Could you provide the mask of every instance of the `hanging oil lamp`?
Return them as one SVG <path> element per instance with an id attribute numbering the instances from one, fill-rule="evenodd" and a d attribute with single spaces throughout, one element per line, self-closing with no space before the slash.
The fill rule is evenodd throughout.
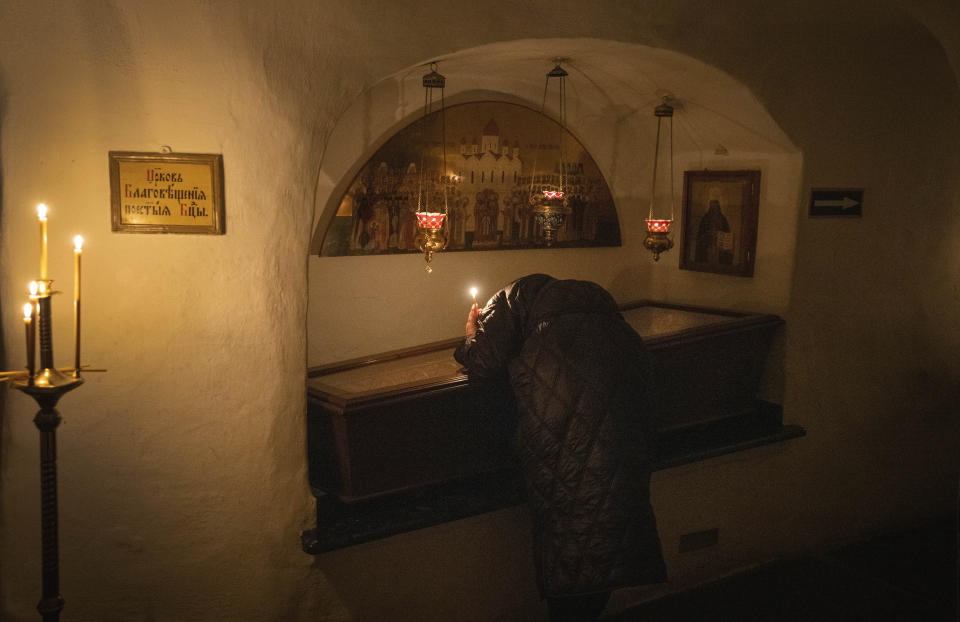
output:
<path id="1" fill-rule="evenodd" d="M 556 238 L 556 232 L 563 228 L 567 216 L 571 211 L 566 193 L 567 165 L 563 141 L 566 125 L 566 90 L 565 79 L 568 74 L 560 65 L 563 59 L 554 59 L 556 66 L 547 74 L 541 113 L 545 114 L 546 101 L 551 79 L 556 78 L 559 85 L 559 98 L 560 128 L 559 137 L 560 155 L 559 174 L 554 177 L 542 173 L 538 175 L 535 158 L 532 175 L 529 200 L 536 223 L 540 226 L 546 245 L 551 247 Z"/>
<path id="2" fill-rule="evenodd" d="M 445 77 L 437 72 L 437 63 L 433 62 L 430 66 L 431 72 L 423 76 L 422 82 L 425 94 L 424 115 L 424 126 L 428 117 L 433 111 L 435 90 L 439 89 L 439 113 L 441 126 L 440 139 L 441 146 L 442 168 L 438 176 L 436 170 L 428 164 L 432 159 L 429 140 L 425 140 L 421 152 L 416 216 L 418 228 L 415 244 L 418 250 L 424 254 L 425 262 L 425 270 L 428 274 L 434 271 L 430 263 L 435 253 L 442 250 L 446 247 L 448 240 L 444 227 L 447 213 L 447 179 L 445 122 L 443 93 L 445 85 Z M 442 196 L 442 203 L 438 202 L 438 185 Z"/>
<path id="3" fill-rule="evenodd" d="M 653 253 L 654 261 L 658 261 L 662 252 L 666 252 L 673 247 L 674 243 L 669 236 L 669 228 L 674 218 L 673 148 L 673 107 L 668 104 L 668 97 L 663 97 L 663 103 L 655 107 L 654 114 L 657 119 L 657 132 L 655 146 L 649 215 L 646 221 L 647 233 L 642 245 Z M 668 130 L 670 135 L 667 144 L 667 157 L 669 161 L 669 196 L 670 214 L 669 218 L 663 217 L 665 211 L 658 210 L 659 217 L 655 217 L 655 211 L 658 164 L 660 159 L 661 126 L 664 118 L 669 119 Z"/>

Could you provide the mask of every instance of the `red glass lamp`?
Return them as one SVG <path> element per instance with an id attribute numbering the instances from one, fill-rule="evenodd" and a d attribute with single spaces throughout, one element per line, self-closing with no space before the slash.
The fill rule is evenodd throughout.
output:
<path id="1" fill-rule="evenodd" d="M 540 226 L 546 246 L 551 246 L 556 238 L 556 232 L 562 229 L 565 224 L 567 215 L 572 211 L 565 191 L 567 170 L 564 146 L 564 131 L 566 127 L 566 91 L 565 78 L 569 75 L 561 66 L 562 58 L 555 58 L 556 66 L 547 74 L 541 113 L 545 113 L 546 100 L 551 78 L 557 78 L 559 87 L 560 124 L 561 128 L 559 137 L 560 151 L 559 175 L 555 178 L 551 177 L 546 183 L 544 174 L 538 175 L 535 161 L 531 178 L 530 196 L 529 200 L 536 223 Z"/>
<path id="2" fill-rule="evenodd" d="M 647 234 L 643 242 L 644 247 L 652 252 L 654 261 L 658 261 L 661 253 L 665 252 L 673 247 L 674 243 L 669 234 L 669 228 L 674 219 L 673 148 L 673 107 L 666 102 L 668 98 L 664 96 L 664 102 L 655 108 L 654 113 L 657 118 L 657 133 L 655 147 L 649 216 L 646 220 Z M 655 217 L 655 212 L 657 176 L 660 153 L 661 125 L 664 118 L 670 119 L 668 129 L 670 134 L 666 158 L 669 160 L 669 218 Z"/>
<path id="3" fill-rule="evenodd" d="M 421 164 L 419 172 L 419 184 L 416 217 L 418 226 L 418 233 L 415 239 L 416 246 L 424 255 L 426 264 L 424 269 L 428 274 L 434 271 L 430 263 L 434 254 L 444 249 L 447 245 L 448 239 L 444 228 L 447 211 L 447 180 L 445 123 L 443 93 L 445 85 L 445 77 L 437 72 L 437 63 L 430 64 L 431 72 L 423 76 L 422 84 L 425 90 L 425 100 L 424 115 L 425 119 L 431 112 L 434 102 L 434 91 L 439 88 L 439 110 L 441 122 L 441 134 L 440 139 L 442 159 L 442 169 L 438 176 L 436 171 L 428 172 L 429 144 L 424 144 L 421 154 Z M 442 195 L 442 204 L 430 205 L 437 200 L 436 186 L 439 185 Z"/>

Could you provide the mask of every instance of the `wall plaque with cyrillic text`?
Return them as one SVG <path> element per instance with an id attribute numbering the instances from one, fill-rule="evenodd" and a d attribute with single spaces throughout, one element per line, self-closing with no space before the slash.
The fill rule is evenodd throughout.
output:
<path id="1" fill-rule="evenodd" d="M 177 233 L 224 234 L 223 170 L 221 154 L 194 154 L 174 153 L 166 154 L 110 151 L 109 155 L 112 219 L 112 231 L 139 233 Z"/>

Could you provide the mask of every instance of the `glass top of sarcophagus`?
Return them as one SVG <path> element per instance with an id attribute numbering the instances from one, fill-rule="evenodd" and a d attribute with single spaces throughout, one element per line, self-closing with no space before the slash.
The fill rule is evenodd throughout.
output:
<path id="1" fill-rule="evenodd" d="M 438 384 L 467 381 L 462 368 L 453 358 L 453 352 L 460 339 L 454 339 L 318 367 L 311 370 L 308 385 L 311 394 L 330 396 L 348 400 L 386 393 L 401 392 L 424 387 L 434 387 Z M 653 350 L 659 345 L 695 335 L 703 335 L 764 321 L 776 316 L 676 306 L 650 302 L 641 302 L 624 305 L 620 313 Z"/>

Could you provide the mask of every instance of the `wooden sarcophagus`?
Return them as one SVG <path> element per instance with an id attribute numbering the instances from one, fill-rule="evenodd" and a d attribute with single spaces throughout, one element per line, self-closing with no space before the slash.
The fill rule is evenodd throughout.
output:
<path id="1" fill-rule="evenodd" d="M 418 347 L 314 368 L 308 380 L 308 455 L 311 486 L 316 494 L 350 504 L 511 467 L 514 408 L 511 388 L 505 379 L 484 382 L 470 381 L 452 355 L 459 338 Z M 783 321 L 774 315 L 677 306 L 653 302 L 639 302 L 622 306 L 622 314 L 643 338 L 656 361 L 655 425 L 666 445 L 682 437 L 709 443 L 718 423 L 754 414 L 766 404 L 758 399 L 760 382 L 774 338 Z"/>

